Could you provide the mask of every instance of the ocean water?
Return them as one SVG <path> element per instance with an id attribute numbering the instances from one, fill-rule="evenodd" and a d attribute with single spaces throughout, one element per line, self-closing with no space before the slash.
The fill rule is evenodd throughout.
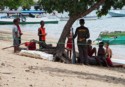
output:
<path id="1" fill-rule="evenodd" d="M 99 18 L 94 17 L 96 18 L 85 18 L 85 26 L 88 27 L 88 28 L 90 32 L 90 39 L 92 39 L 94 41 L 98 36 L 100 32 L 105 31 L 125 31 L 125 17 L 112 17 L 108 15 L 103 17 L 102 17 L 98 19 Z M 45 24 L 46 31 L 48 36 L 50 36 L 55 39 L 59 39 L 59 38 L 64 27 L 67 21 L 61 21 L 57 24 Z M 125 49 L 125 45 L 110 45 L 111 50 L 112 48 L 113 54 L 113 58 L 124 59 L 125 59 L 125 52 L 124 54 Z M 33 30 L 34 34 L 37 34 L 38 29 L 40 25 L 39 24 L 35 24 L 33 25 L 21 25 L 22 32 L 23 31 L 30 31 L 32 32 Z M 0 25 L 0 29 L 4 29 L 2 28 L 8 29 L 12 29 L 12 25 Z M 76 29 L 79 25 L 80 27 L 78 19 L 73 25 L 72 27 L 74 28 L 74 33 Z M 99 47 L 96 45 L 92 45 L 95 46 L 97 48 Z M 77 46 L 75 43 L 76 47 L 77 49 Z M 56 41 L 55 43 L 57 43 Z"/>

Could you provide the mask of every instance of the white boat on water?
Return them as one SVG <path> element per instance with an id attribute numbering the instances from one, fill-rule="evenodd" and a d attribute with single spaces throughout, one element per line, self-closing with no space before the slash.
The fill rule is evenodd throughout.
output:
<path id="1" fill-rule="evenodd" d="M 114 11 L 110 11 L 109 14 L 110 15 L 113 17 L 125 17 L 125 11 L 119 10 L 112 10 Z"/>
<path id="2" fill-rule="evenodd" d="M 4 12 L 6 11 L 0 13 L 5 13 L 9 14 L 6 16 L 1 16 L 0 19 L 0 25 L 9 24 L 13 24 L 13 19 L 17 17 L 19 17 L 21 21 L 20 20 L 20 24 L 39 24 L 42 19 L 45 23 L 57 24 L 59 21 L 59 19 L 54 17 L 50 17 L 42 14 L 45 12 L 41 11 L 10 11 Z M 11 13 L 11 17 L 10 15 Z"/>

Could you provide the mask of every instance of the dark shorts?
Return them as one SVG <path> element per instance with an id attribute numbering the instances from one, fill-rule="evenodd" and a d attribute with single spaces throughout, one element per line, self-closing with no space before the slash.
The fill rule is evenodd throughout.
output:
<path id="1" fill-rule="evenodd" d="M 14 46 L 19 46 L 20 44 L 19 38 L 14 38 L 13 43 Z"/>

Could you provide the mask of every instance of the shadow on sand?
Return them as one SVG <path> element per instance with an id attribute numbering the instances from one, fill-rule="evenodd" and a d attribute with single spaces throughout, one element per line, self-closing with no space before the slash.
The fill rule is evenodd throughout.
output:
<path id="1" fill-rule="evenodd" d="M 64 69 L 57 68 L 47 67 L 42 67 L 32 66 L 27 68 L 31 71 L 41 70 L 40 71 L 42 72 L 49 73 L 49 75 L 55 77 L 53 76 L 66 77 L 73 77 L 86 80 L 92 80 L 106 82 L 108 83 L 119 84 L 125 85 L 125 79 L 121 78 L 113 77 L 115 76 L 106 75 L 102 75 L 90 73 L 76 71 Z"/>

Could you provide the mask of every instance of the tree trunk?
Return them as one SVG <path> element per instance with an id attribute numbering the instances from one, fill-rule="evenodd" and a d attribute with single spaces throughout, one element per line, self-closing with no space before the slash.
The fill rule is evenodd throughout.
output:
<path id="1" fill-rule="evenodd" d="M 76 20 L 76 17 L 70 17 L 65 26 L 62 33 L 57 45 L 56 54 L 54 60 L 55 61 L 61 60 L 62 61 L 66 63 L 67 63 L 71 62 L 66 58 L 63 57 L 64 53 L 65 43 L 66 38 L 68 35 L 73 24 Z"/>

